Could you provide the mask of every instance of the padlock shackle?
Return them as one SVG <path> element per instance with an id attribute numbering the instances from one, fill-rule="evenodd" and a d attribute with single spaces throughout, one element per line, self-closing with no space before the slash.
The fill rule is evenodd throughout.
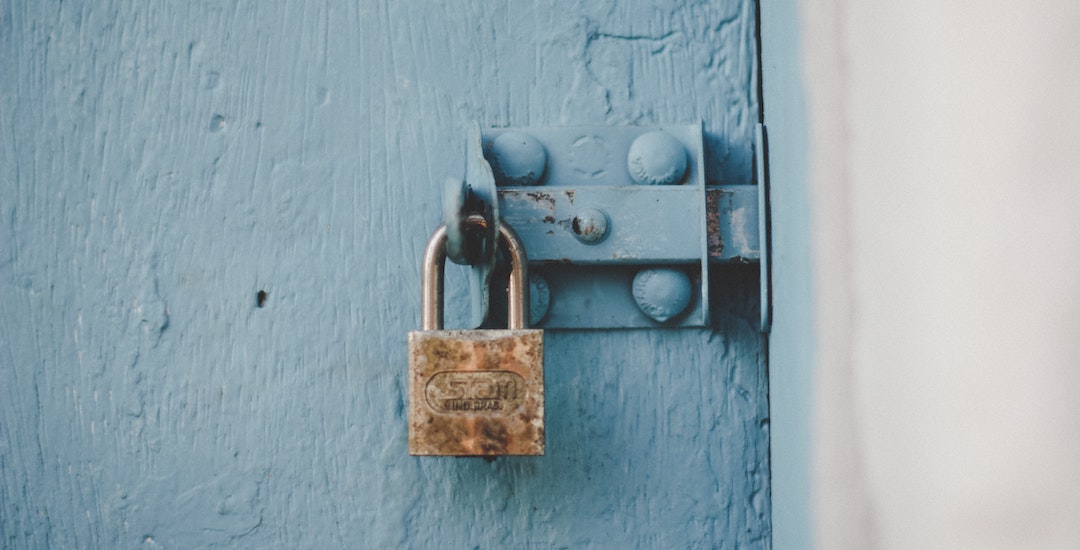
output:
<path id="1" fill-rule="evenodd" d="M 443 282 L 446 254 L 447 228 L 441 224 L 432 234 L 425 250 L 422 272 L 422 309 L 421 330 L 441 330 L 443 326 Z M 499 241 L 505 243 L 511 262 L 511 268 L 508 287 L 508 306 L 507 317 L 509 330 L 519 330 L 528 328 L 529 308 L 528 262 L 524 246 L 512 228 L 504 222 L 499 222 Z M 484 218 L 478 215 L 470 215 L 465 220 L 465 225 L 486 226 Z"/>

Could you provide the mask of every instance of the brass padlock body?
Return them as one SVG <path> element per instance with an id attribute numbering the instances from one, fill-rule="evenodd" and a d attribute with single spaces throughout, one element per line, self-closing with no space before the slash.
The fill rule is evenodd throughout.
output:
<path id="1" fill-rule="evenodd" d="M 409 454 L 416 455 L 490 456 L 497 455 L 543 455 L 544 449 L 543 330 L 437 330 L 410 332 L 409 337 Z"/>
<path id="2" fill-rule="evenodd" d="M 486 456 L 509 455 L 543 455 L 545 451 L 543 365 L 543 330 L 525 328 L 528 312 L 527 258 L 519 239 L 508 225 L 499 226 L 499 235 L 510 256 L 512 269 L 509 281 L 508 330 L 442 330 L 442 278 L 445 261 L 446 228 L 441 225 L 432 236 L 425 253 L 423 272 L 422 330 L 410 332 L 408 341 L 409 351 L 409 454 L 415 455 Z M 483 224 L 483 218 L 470 216 L 466 223 Z"/>

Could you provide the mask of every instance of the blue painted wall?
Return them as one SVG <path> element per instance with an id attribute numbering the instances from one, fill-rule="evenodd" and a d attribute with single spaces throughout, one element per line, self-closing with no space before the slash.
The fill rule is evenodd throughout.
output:
<path id="1" fill-rule="evenodd" d="M 486 125 L 689 123 L 702 118 L 708 133 L 710 183 L 750 183 L 753 125 L 758 119 L 754 5 L 750 1 L 502 3 L 357 2 L 62 2 L 41 0 L 0 3 L 0 546 L 7 548 L 128 547 L 692 547 L 768 548 L 770 538 L 767 386 L 763 337 L 756 332 L 756 271 L 727 269 L 717 274 L 714 330 L 555 332 L 547 337 L 548 456 L 495 460 L 409 458 L 406 454 L 405 334 L 418 325 L 420 253 L 439 213 L 438 182 L 463 170 L 464 129 L 471 119 Z"/>

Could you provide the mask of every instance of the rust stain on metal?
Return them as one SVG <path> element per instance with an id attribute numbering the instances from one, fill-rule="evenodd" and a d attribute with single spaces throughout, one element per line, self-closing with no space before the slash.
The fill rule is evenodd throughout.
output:
<path id="1" fill-rule="evenodd" d="M 708 253 L 710 257 L 718 258 L 722 256 L 724 245 L 722 238 L 720 227 L 720 206 L 719 206 L 721 191 L 710 189 L 706 189 L 706 224 Z"/>
<path id="2" fill-rule="evenodd" d="M 543 330 L 452 330 L 447 331 L 414 331 L 409 334 L 409 453 L 415 455 L 487 456 L 508 455 L 544 455 Z"/>
<path id="3" fill-rule="evenodd" d="M 529 192 L 524 195 L 539 206 L 554 212 L 556 205 L 556 199 L 552 194 L 544 192 Z"/>

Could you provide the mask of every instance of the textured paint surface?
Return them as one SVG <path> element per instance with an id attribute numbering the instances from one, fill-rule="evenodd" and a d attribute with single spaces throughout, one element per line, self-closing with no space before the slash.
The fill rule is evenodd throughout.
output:
<path id="1" fill-rule="evenodd" d="M 307 2 L 58 2 L 42 0 L 0 3 L 0 546 L 7 548 L 121 547 L 410 547 L 414 548 L 687 547 L 767 548 L 769 540 L 768 417 L 763 337 L 756 333 L 756 271 L 740 267 L 717 269 L 712 330 L 547 333 L 547 457 L 496 460 L 411 458 L 406 454 L 406 333 L 419 325 L 419 263 L 425 241 L 440 216 L 439 182 L 462 173 L 466 126 L 661 123 L 705 122 L 709 184 L 750 183 L 753 125 L 757 118 L 753 4 L 748 2 L 545 3 Z M 450 303 L 466 310 L 464 277 L 449 279 Z"/>

